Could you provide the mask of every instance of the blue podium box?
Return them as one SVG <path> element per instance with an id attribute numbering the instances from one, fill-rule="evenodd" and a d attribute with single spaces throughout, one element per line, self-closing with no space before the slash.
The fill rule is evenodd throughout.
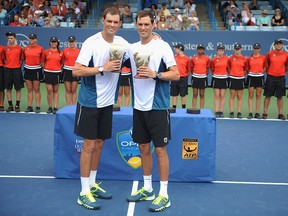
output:
<path id="1" fill-rule="evenodd" d="M 187 114 L 185 109 L 180 109 L 176 108 L 176 113 L 170 113 L 171 121 L 171 139 L 168 144 L 167 149 L 170 161 L 170 168 L 169 181 L 190 182 L 206 182 L 215 180 L 216 125 L 216 119 L 210 110 L 206 109 L 201 109 L 201 114 Z M 128 161 L 138 150 L 138 145 L 131 140 L 132 117 L 133 109 L 129 107 L 121 107 L 121 110 L 113 113 L 113 119 L 112 138 L 105 141 L 103 150 L 100 161 L 97 177 L 101 179 L 116 180 L 142 180 L 143 176 L 141 167 L 131 166 Z M 79 160 L 83 142 L 82 138 L 74 134 L 74 126 L 76 106 L 67 106 L 57 112 L 56 116 L 54 136 L 54 173 L 56 178 L 80 178 Z M 198 145 L 197 148 L 198 154 L 195 159 L 188 159 L 184 157 L 195 149 L 188 149 L 183 150 L 183 140 L 196 140 Z M 159 180 L 156 155 L 153 152 L 153 180 Z"/>

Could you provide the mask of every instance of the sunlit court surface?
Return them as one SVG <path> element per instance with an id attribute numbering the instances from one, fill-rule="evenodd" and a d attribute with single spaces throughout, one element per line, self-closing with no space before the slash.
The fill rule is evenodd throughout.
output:
<path id="1" fill-rule="evenodd" d="M 1 130 L 0 141 L 1 145 L 0 158 L 0 190 L 1 194 L 0 203 L 0 216 L 18 216 L 25 215 L 29 216 L 64 215 L 88 215 L 143 216 L 155 214 L 160 215 L 179 215 L 188 216 L 192 215 L 215 216 L 220 215 L 227 216 L 238 215 L 284 216 L 288 216 L 288 159 L 287 155 L 288 149 L 288 121 L 272 120 L 216 119 L 216 179 L 212 182 L 169 182 L 168 190 L 171 203 L 171 207 L 162 212 L 154 213 L 148 211 L 151 201 L 129 204 L 126 200 L 127 196 L 144 185 L 142 181 L 120 181 L 101 179 L 103 187 L 113 194 L 113 198 L 109 200 L 100 200 L 101 210 L 88 210 L 77 204 L 77 199 L 80 189 L 80 179 L 58 179 L 53 176 L 54 172 L 53 168 L 54 134 L 55 115 L 42 115 L 18 113 L 0 113 L 0 124 Z M 152 182 L 156 193 L 159 191 L 159 182 Z"/>

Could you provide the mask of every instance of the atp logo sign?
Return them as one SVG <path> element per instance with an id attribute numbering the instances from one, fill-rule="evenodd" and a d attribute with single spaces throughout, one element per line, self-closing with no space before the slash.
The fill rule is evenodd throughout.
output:
<path id="1" fill-rule="evenodd" d="M 137 143 L 133 142 L 132 137 L 132 128 L 129 130 L 123 131 L 116 134 L 116 142 L 118 150 L 120 154 L 123 159 L 130 167 L 134 169 L 138 169 L 142 164 L 141 162 L 140 151 Z M 154 147 L 151 143 L 151 154 L 154 150 Z"/>

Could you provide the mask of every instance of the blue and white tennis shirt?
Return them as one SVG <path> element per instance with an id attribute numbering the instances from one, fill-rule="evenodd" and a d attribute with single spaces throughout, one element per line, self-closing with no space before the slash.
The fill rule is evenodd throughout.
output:
<path id="1" fill-rule="evenodd" d="M 115 103 L 116 96 L 120 73 L 107 72 L 107 74 L 104 70 L 104 77 L 99 74 L 85 77 L 81 77 L 81 83 L 78 95 L 78 103 L 83 106 L 88 107 L 95 107 L 100 108 L 112 105 Z M 109 48 L 111 44 L 104 40 L 100 32 L 85 40 L 83 44 L 80 52 L 76 61 L 76 62 L 89 67 L 96 67 L 103 66 L 109 58 Z M 130 45 L 126 40 L 119 36 L 114 36 L 113 44 L 118 44 L 122 45 L 128 49 Z M 123 58 L 123 62 L 129 58 L 129 56 L 125 54 Z"/>
<path id="2" fill-rule="evenodd" d="M 134 108 L 141 111 L 158 110 L 165 110 L 169 109 L 170 103 L 170 82 L 162 80 L 157 79 L 157 80 L 151 78 L 145 79 L 141 79 L 133 78 L 133 94 L 134 92 L 133 104 Z M 153 70 L 157 72 L 164 72 L 168 71 L 168 68 L 172 66 L 176 66 L 176 64 L 172 50 L 168 43 L 162 40 L 158 40 L 152 39 L 148 44 L 142 45 L 140 41 L 131 45 L 131 49 L 132 53 L 142 50 L 146 52 L 150 52 L 150 59 L 148 67 Z M 137 71 L 135 62 L 133 57 L 131 57 L 132 78 L 136 75 Z"/>

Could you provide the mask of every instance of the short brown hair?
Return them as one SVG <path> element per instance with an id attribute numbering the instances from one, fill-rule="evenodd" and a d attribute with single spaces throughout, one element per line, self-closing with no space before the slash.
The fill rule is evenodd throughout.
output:
<path id="1" fill-rule="evenodd" d="M 139 18 L 148 17 L 146 16 L 150 17 L 151 23 L 152 24 L 154 24 L 154 17 L 152 13 L 150 11 L 142 10 L 143 11 L 139 11 L 136 16 L 136 24 L 138 20 L 138 18 Z"/>
<path id="2" fill-rule="evenodd" d="M 104 20 L 106 17 L 106 16 L 108 13 L 112 15 L 119 15 L 120 20 L 121 18 L 121 14 L 119 10 L 115 7 L 109 7 L 105 9 L 103 13 L 103 16 L 102 16 Z"/>

